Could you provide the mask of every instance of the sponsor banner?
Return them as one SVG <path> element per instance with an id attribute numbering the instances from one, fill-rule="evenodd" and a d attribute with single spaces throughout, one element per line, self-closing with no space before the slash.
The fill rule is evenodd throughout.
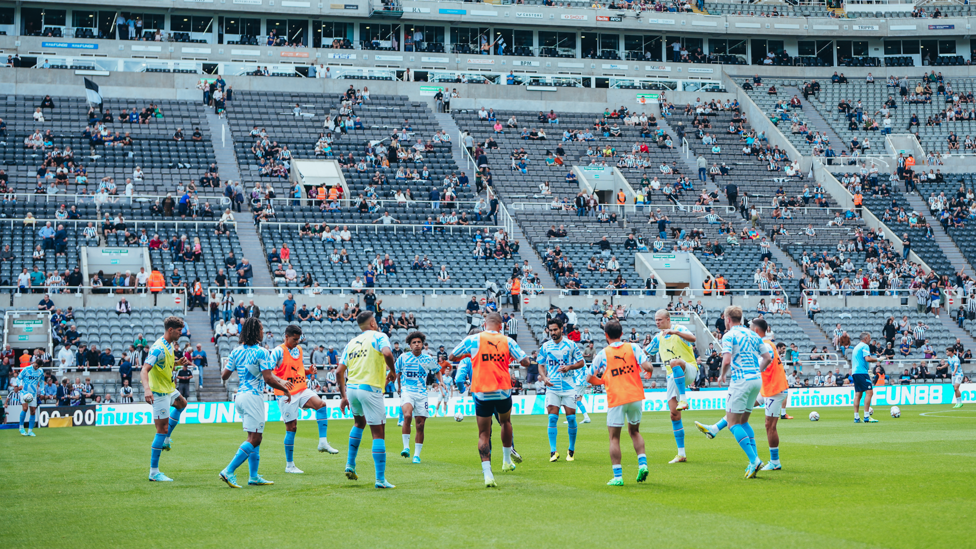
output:
<path id="1" fill-rule="evenodd" d="M 289 0 L 282 0 L 281 7 L 310 8 L 310 2 L 297 1 Z"/>
<path id="2" fill-rule="evenodd" d="M 441 63 L 449 63 L 450 59 L 446 57 L 422 57 L 422 62 Z"/>
<path id="3" fill-rule="evenodd" d="M 588 20 L 588 15 L 582 14 L 562 14 L 560 19 L 565 20 L 584 21 Z M 601 19 L 601 16 L 597 16 L 596 20 L 605 20 L 607 18 Z"/>
<path id="4" fill-rule="evenodd" d="M 206 54 L 211 54 L 211 48 L 187 47 L 182 47 L 181 50 L 182 53 Z"/>
<path id="5" fill-rule="evenodd" d="M 441 90 L 441 86 L 420 86 L 419 94 L 422 96 L 434 96 Z"/>
<path id="6" fill-rule="evenodd" d="M 896 385 L 875 387 L 873 406 L 951 404 L 954 390 L 950 384 L 920 384 L 916 385 Z M 854 387 L 790 389 L 790 408 L 841 407 L 852 406 L 854 401 Z M 148 403 L 97 406 L 95 426 L 152 425 L 152 407 Z M 202 403 L 190 402 L 181 416 L 181 423 L 192 424 L 237 423 L 241 421 L 233 402 Z M 727 388 L 692 391 L 686 394 L 690 410 L 709 411 L 726 409 Z M 513 396 L 513 415 L 546 415 L 545 395 Z M 447 413 L 431 410 L 431 417 L 450 417 L 459 412 L 465 416 L 474 416 L 474 401 L 468 397 L 455 397 L 450 400 Z M 643 412 L 668 412 L 667 392 L 662 390 L 644 392 Z M 605 413 L 608 408 L 605 394 L 585 395 L 584 401 L 590 413 Z M 349 410 L 344 415 L 339 409 L 337 398 L 327 398 L 329 419 L 353 419 Z M 385 401 L 386 418 L 398 418 L 400 399 L 387 397 Z M 281 421 L 280 411 L 276 401 L 266 401 L 267 422 Z M 976 402 L 976 384 L 966 384 L 961 387 L 963 402 Z M 299 420 L 314 420 L 314 410 L 301 409 L 299 413 Z"/>
<path id="7" fill-rule="evenodd" d="M 928 25 L 928 29 L 931 30 L 952 30 L 955 28 L 954 24 L 943 24 L 941 25 Z"/>
<path id="8" fill-rule="evenodd" d="M 351 60 L 355 60 L 357 58 L 357 54 L 343 53 L 329 53 L 328 56 L 329 59 Z"/>
<path id="9" fill-rule="evenodd" d="M 671 72 L 671 67 L 664 65 L 645 65 L 645 71 L 664 72 Z"/>
<path id="10" fill-rule="evenodd" d="M 467 64 L 486 65 L 494 65 L 494 59 L 476 58 L 470 58 L 466 60 Z"/>
<path id="11" fill-rule="evenodd" d="M 622 21 L 622 17 L 618 16 L 596 16 L 596 20 L 598 21 L 613 22 L 620 22 Z"/>
<path id="12" fill-rule="evenodd" d="M 671 19 L 648 19 L 647 22 L 652 25 L 675 25 L 675 20 Z"/>
<path id="13" fill-rule="evenodd" d="M 381 61 L 403 61 L 403 56 L 395 55 L 374 55 L 374 60 Z"/>
<path id="14" fill-rule="evenodd" d="M 309 52 L 294 52 L 284 51 L 280 53 L 280 57 L 299 58 L 309 58 Z"/>
<path id="15" fill-rule="evenodd" d="M 536 61 L 516 60 L 512 62 L 512 66 L 521 66 L 536 67 L 540 66 L 540 62 Z"/>
<path id="16" fill-rule="evenodd" d="M 258 50 L 251 50 L 235 49 L 231 49 L 231 55 L 248 56 L 259 57 L 261 52 Z"/>
<path id="17" fill-rule="evenodd" d="M 242 5 L 262 5 L 263 1 L 264 0 L 233 0 L 233 4 Z"/>
<path id="18" fill-rule="evenodd" d="M 160 52 L 161 50 L 161 46 L 156 46 L 134 45 L 130 46 L 131 51 L 139 51 Z"/>
<path id="19" fill-rule="evenodd" d="M 601 65 L 603 69 L 626 70 L 630 67 L 626 64 L 611 64 L 605 63 Z"/>
<path id="20" fill-rule="evenodd" d="M 660 99 L 660 94 L 654 93 L 650 94 L 637 94 L 637 100 L 639 104 L 655 103 L 659 103 Z"/>
<path id="21" fill-rule="evenodd" d="M 515 18 L 526 18 L 539 19 L 543 19 L 544 17 L 542 13 L 532 12 L 515 12 Z"/>
<path id="22" fill-rule="evenodd" d="M 470 15 L 475 16 L 479 16 L 494 17 L 498 15 L 498 11 L 482 10 L 470 10 Z"/>
<path id="23" fill-rule="evenodd" d="M 715 69 L 711 68 L 702 68 L 692 67 L 687 69 L 688 74 L 689 73 L 713 73 Z"/>
<path id="24" fill-rule="evenodd" d="M 851 30 L 860 31 L 875 31 L 879 30 L 879 25 L 853 25 Z"/>
<path id="25" fill-rule="evenodd" d="M 98 44 L 92 43 L 80 43 L 58 42 L 42 42 L 41 47 L 44 48 L 53 48 L 74 49 L 95 50 L 99 49 Z"/>
<path id="26" fill-rule="evenodd" d="M 459 15 L 466 15 L 467 10 L 461 9 L 442 9 L 444 8 L 438 10 L 438 14 Z"/>
<path id="27" fill-rule="evenodd" d="M 404 13 L 429 13 L 431 12 L 430 8 L 414 7 L 404 7 Z"/>

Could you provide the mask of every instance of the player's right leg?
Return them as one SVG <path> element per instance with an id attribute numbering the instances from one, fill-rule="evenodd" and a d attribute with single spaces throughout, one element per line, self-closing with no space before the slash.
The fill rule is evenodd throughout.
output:
<path id="1" fill-rule="evenodd" d="M 503 448 L 503 457 L 502 472 L 514 471 L 516 467 L 513 461 L 513 442 L 514 438 L 513 425 L 511 421 L 512 400 L 510 396 L 507 399 L 494 401 L 496 409 L 498 410 L 498 419 L 500 427 L 500 436 Z"/>
<path id="2" fill-rule="evenodd" d="M 682 421 L 681 412 L 677 409 L 678 405 L 677 397 L 673 397 L 668 400 L 668 404 L 670 413 L 670 417 L 672 424 L 673 432 L 677 447 L 677 455 L 668 464 L 687 462 L 685 449 L 684 430 Z"/>
<path id="3" fill-rule="evenodd" d="M 714 439 L 719 433 L 719 432 L 729 426 L 729 419 L 727 415 L 721 418 L 718 422 L 712 425 L 708 425 L 695 421 L 695 425 L 698 430 L 704 434 L 705 434 L 708 439 Z"/>
<path id="4" fill-rule="evenodd" d="M 781 470 L 781 465 L 779 459 L 779 438 L 777 428 L 781 413 L 781 407 L 782 403 L 785 399 L 785 390 L 783 393 L 764 399 L 765 417 L 765 426 L 770 454 L 770 461 L 761 470 Z"/>
<path id="5" fill-rule="evenodd" d="M 686 387 L 685 370 L 689 369 L 685 361 L 680 359 L 673 359 L 669 362 L 673 373 L 669 378 L 669 384 L 673 382 L 677 393 L 676 397 L 678 402 L 676 410 L 681 411 L 688 408 L 688 404 L 685 398 Z"/>
<path id="6" fill-rule="evenodd" d="M 27 424 L 26 421 L 28 417 L 28 405 L 25 401 L 22 405 L 22 410 L 20 414 L 19 423 L 19 431 L 22 436 L 27 436 L 27 432 L 26 428 Z"/>
<path id="7" fill-rule="evenodd" d="M 400 406 L 402 418 L 402 429 L 401 429 L 403 445 L 403 449 L 400 453 L 401 457 L 408 458 L 410 457 L 410 445 L 411 425 L 413 418 L 414 405 L 407 398 L 401 398 L 401 406 Z"/>
<path id="8" fill-rule="evenodd" d="M 29 410 L 29 416 L 27 432 L 27 436 L 33 437 L 36 436 L 33 432 L 33 428 L 36 424 L 37 410 L 36 404 L 38 396 L 35 393 L 33 402 L 35 405 L 33 406 L 28 406 Z"/>
<path id="9" fill-rule="evenodd" d="M 620 440 L 622 425 L 616 425 L 619 421 L 615 418 L 619 415 L 622 419 L 622 412 L 618 414 L 612 411 L 621 407 L 615 407 L 608 410 L 608 418 L 607 416 L 609 439 L 609 451 L 613 473 L 613 478 L 606 484 L 609 486 L 622 486 L 624 483 L 622 475 Z M 611 419 L 611 413 L 614 413 L 614 419 Z"/>
<path id="10" fill-rule="evenodd" d="M 644 482 L 648 474 L 647 460 L 645 450 L 645 442 L 639 430 L 642 414 L 642 401 L 622 405 L 624 415 L 628 428 L 628 432 L 631 438 L 638 460 L 638 474 L 636 478 L 637 482 Z"/>
<path id="11" fill-rule="evenodd" d="M 427 417 L 419 415 L 417 415 L 415 419 L 417 432 L 415 438 L 415 448 L 412 463 L 417 464 L 421 463 L 421 459 L 420 457 L 425 437 L 425 425 Z"/>
<path id="12" fill-rule="evenodd" d="M 860 403 L 863 393 L 855 391 L 854 408 L 855 412 L 854 417 L 854 423 L 861 423 L 860 414 Z"/>
<path id="13" fill-rule="evenodd" d="M 478 448 L 486 487 L 497 487 L 491 468 L 491 435 L 492 419 L 494 410 L 489 401 L 481 401 L 475 398 L 476 420 L 479 435 Z"/>
<path id="14" fill-rule="evenodd" d="M 578 427 L 575 403 L 575 395 L 563 397 L 563 408 L 566 415 L 568 426 L 568 431 L 569 445 L 566 460 L 570 462 L 575 461 L 575 449 Z"/>
<path id="15" fill-rule="evenodd" d="M 953 379 L 954 393 L 954 404 L 953 408 L 959 408 L 963 407 L 961 391 L 961 385 L 962 381 L 961 376 L 957 376 L 957 377 Z"/>
<path id="16" fill-rule="evenodd" d="M 374 462 L 375 478 L 374 488 L 391 489 L 396 487 L 387 481 L 385 475 L 387 459 L 386 453 L 385 434 L 386 414 L 383 393 L 376 389 L 370 391 L 358 388 L 355 392 L 359 393 L 359 400 L 362 407 L 364 419 L 369 426 L 372 437 L 372 457 Z"/>
<path id="17" fill-rule="evenodd" d="M 349 408 L 354 420 L 354 424 L 350 431 L 347 458 L 347 463 L 345 469 L 345 476 L 350 480 L 358 480 L 358 476 L 356 473 L 356 461 L 363 434 L 367 424 L 364 414 L 363 407 L 359 397 L 360 390 L 351 388 L 347 390 L 349 404 Z"/>
<path id="18" fill-rule="evenodd" d="M 162 482 L 172 481 L 172 479 L 161 473 L 158 468 L 159 457 L 164 448 L 165 441 L 169 432 L 170 408 L 170 395 L 166 395 L 153 392 L 152 410 L 156 432 L 151 447 L 151 459 L 149 477 L 149 481 Z"/>
<path id="19" fill-rule="evenodd" d="M 328 410 L 326 402 L 321 399 L 316 395 L 308 399 L 304 406 L 305 408 L 315 410 L 315 416 L 317 424 L 319 437 L 319 441 L 317 449 L 320 452 L 325 452 L 331 454 L 338 454 L 338 450 L 332 447 L 329 443 L 327 438 L 328 430 Z"/>
<path id="20" fill-rule="evenodd" d="M 872 417 L 873 411 L 871 407 L 873 400 L 873 388 L 865 391 L 865 414 L 864 423 L 876 423 L 879 421 Z"/>
<path id="21" fill-rule="evenodd" d="M 549 462 L 557 462 L 560 456 L 557 451 L 557 445 L 559 410 L 560 398 L 551 390 L 546 392 L 545 401 L 548 421 L 547 430 L 550 452 Z"/>

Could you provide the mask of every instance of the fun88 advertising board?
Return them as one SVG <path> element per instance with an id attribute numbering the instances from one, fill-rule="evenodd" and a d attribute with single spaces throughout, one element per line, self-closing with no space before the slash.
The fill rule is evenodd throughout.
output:
<path id="1" fill-rule="evenodd" d="M 914 385 L 893 385 L 876 387 L 873 404 L 877 406 L 951 404 L 953 396 L 953 387 L 948 384 L 918 384 Z M 790 389 L 789 407 L 797 408 L 836 407 L 853 406 L 854 394 L 852 387 Z M 153 425 L 151 405 L 142 404 L 97 405 L 96 426 Z M 191 424 L 239 423 L 241 419 L 233 402 L 188 403 L 180 423 Z M 686 394 L 690 410 L 725 410 L 727 389 L 706 389 L 699 391 L 691 391 Z M 434 408 L 435 401 L 431 400 L 430 411 L 431 417 L 452 417 L 459 413 L 465 416 L 474 416 L 475 410 L 474 402 L 469 396 L 450 398 L 446 414 L 443 407 Z M 513 415 L 546 415 L 545 395 L 513 396 Z M 668 412 L 666 391 L 645 391 L 644 412 Z M 582 398 L 589 413 L 605 413 L 608 407 L 605 394 L 589 394 Z M 348 410 L 344 413 L 340 411 L 338 399 L 327 399 L 330 419 L 353 419 Z M 395 397 L 385 399 L 387 418 L 397 418 L 399 414 L 400 400 Z M 280 421 L 281 417 L 277 401 L 266 401 L 267 422 Z M 961 386 L 962 401 L 966 403 L 976 402 L 976 384 L 965 384 Z M 299 420 L 314 420 L 314 410 L 300 410 Z"/>

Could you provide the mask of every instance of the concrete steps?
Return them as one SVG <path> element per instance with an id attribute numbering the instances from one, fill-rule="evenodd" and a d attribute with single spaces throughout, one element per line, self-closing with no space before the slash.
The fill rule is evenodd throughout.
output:
<path id="1" fill-rule="evenodd" d="M 203 381 L 203 386 L 198 393 L 198 400 L 208 402 L 227 400 L 227 391 L 222 385 L 220 379 L 220 370 L 221 364 L 215 347 L 210 340 L 213 334 L 209 320 L 209 311 L 196 310 L 187 312 L 184 317 L 188 330 L 192 337 L 191 341 L 195 348 L 196 344 L 200 344 L 208 359 L 208 366 L 202 369 Z"/>
<path id="2" fill-rule="evenodd" d="M 790 308 L 790 313 L 794 320 L 803 331 L 818 348 L 826 347 L 833 353 L 833 347 L 830 340 L 817 324 L 808 318 L 805 309 L 801 307 L 799 308 Z M 801 349 L 801 352 L 805 352 L 807 349 Z"/>
<path id="3" fill-rule="evenodd" d="M 796 87 L 787 87 L 782 89 L 783 97 L 791 98 L 795 95 L 799 98 L 803 106 L 803 115 L 807 120 L 809 132 L 817 132 L 826 133 L 829 139 L 831 146 L 835 151 L 846 150 L 846 145 L 844 142 L 823 117 L 810 100 L 803 99 L 802 91 Z M 810 153 L 809 151 L 799 151 L 807 157 Z"/>
<path id="4" fill-rule="evenodd" d="M 937 320 L 940 321 L 944 329 L 954 337 L 959 339 L 966 349 L 971 349 L 976 348 L 976 340 L 964 329 L 959 327 L 953 320 L 948 312 L 949 311 L 944 311 Z M 958 302 L 954 305 L 958 308 Z"/>
<path id="5" fill-rule="evenodd" d="M 937 221 L 931 224 L 934 236 L 933 240 L 937 243 L 940 249 L 949 261 L 955 273 L 961 270 L 970 277 L 976 277 L 976 272 L 966 259 L 959 248 Z M 913 209 L 924 215 L 933 217 L 929 212 L 928 205 L 923 198 L 916 194 L 908 193 L 902 193 Z"/>

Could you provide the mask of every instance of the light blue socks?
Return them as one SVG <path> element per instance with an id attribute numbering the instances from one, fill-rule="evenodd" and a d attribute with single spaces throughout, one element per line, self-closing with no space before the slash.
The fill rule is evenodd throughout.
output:
<path id="1" fill-rule="evenodd" d="M 575 444 L 577 436 L 577 431 L 578 427 L 576 414 L 567 416 L 568 429 L 569 441 L 569 451 L 575 451 Z"/>
<path id="2" fill-rule="evenodd" d="M 374 462 L 376 477 L 376 481 L 379 482 L 385 481 L 386 455 L 386 447 L 384 439 L 374 439 L 372 443 L 372 455 Z"/>
<path id="3" fill-rule="evenodd" d="M 556 451 L 557 437 L 557 432 L 558 414 L 548 414 L 548 426 L 547 431 L 550 448 L 551 453 Z"/>
<path id="4" fill-rule="evenodd" d="M 327 408 L 324 407 L 316 410 L 315 415 L 318 427 L 319 438 L 327 438 L 328 424 L 328 413 Z"/>
<path id="5" fill-rule="evenodd" d="M 673 420 L 672 423 L 673 431 L 677 446 L 679 450 L 685 448 L 685 435 L 683 427 L 683 424 L 681 420 Z"/>
<path id="6" fill-rule="evenodd" d="M 227 473 L 233 474 L 239 466 L 249 459 L 250 454 L 255 450 L 251 443 L 244 441 L 246 442 L 242 443 L 234 457 L 225 469 Z"/>
<path id="7" fill-rule="evenodd" d="M 356 460 L 363 433 L 363 429 L 354 426 L 350 431 L 349 440 L 349 446 L 346 467 L 355 470 Z"/>
<path id="8" fill-rule="evenodd" d="M 163 442 L 166 436 L 158 433 L 154 437 L 151 447 L 151 469 L 157 469 L 160 455 L 162 450 Z"/>
<path id="9" fill-rule="evenodd" d="M 746 454 L 750 461 L 750 463 L 756 463 L 758 460 L 758 456 L 754 447 L 749 441 L 749 435 L 743 425 L 734 425 L 729 428 L 737 442 Z"/>
<path id="10" fill-rule="evenodd" d="M 679 401 L 684 399 L 685 391 L 686 393 L 685 377 L 683 369 L 681 366 L 673 366 L 672 371 L 673 379 L 676 385 L 679 395 Z"/>
<path id="11" fill-rule="evenodd" d="M 258 476 L 258 472 L 260 459 L 260 447 L 253 447 L 253 450 L 247 458 L 250 478 L 255 478 Z"/>
<path id="12" fill-rule="evenodd" d="M 614 479 L 622 479 L 622 466 L 620 465 L 613 465 L 612 467 L 613 471 Z"/>
<path id="13" fill-rule="evenodd" d="M 174 407 L 170 407 L 170 416 L 168 424 L 168 430 L 167 437 L 171 437 L 173 432 L 178 424 L 183 410 Z"/>
<path id="14" fill-rule="evenodd" d="M 287 464 L 293 463 L 293 458 L 294 444 L 296 432 L 292 431 L 286 431 L 284 442 L 286 461 Z"/>

